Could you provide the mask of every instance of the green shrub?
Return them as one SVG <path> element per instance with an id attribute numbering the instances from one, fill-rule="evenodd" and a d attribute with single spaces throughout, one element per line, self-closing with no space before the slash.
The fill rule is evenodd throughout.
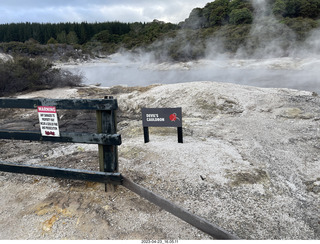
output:
<path id="1" fill-rule="evenodd" d="M 284 18 L 282 22 L 292 29 L 296 34 L 299 41 L 304 41 L 311 31 L 312 30 L 318 27 L 319 25 L 316 20 L 311 19 L 309 18 L 305 18 L 299 17 L 297 18 Z"/>
<path id="2" fill-rule="evenodd" d="M 14 94 L 18 92 L 39 90 L 44 89 L 50 89 L 58 87 L 72 86 L 76 86 L 80 85 L 82 81 L 82 77 L 78 75 L 75 75 L 70 72 L 61 70 L 53 67 L 52 63 L 46 60 L 38 58 L 32 59 L 25 57 L 15 57 L 14 59 L 7 61 L 0 61 L 0 96 L 5 96 Z"/>
<path id="3" fill-rule="evenodd" d="M 246 8 L 242 8 L 244 9 L 234 9 L 230 14 L 230 21 L 229 19 L 230 24 L 238 25 L 241 24 L 251 24 L 253 20 L 253 16 L 250 10 Z"/>

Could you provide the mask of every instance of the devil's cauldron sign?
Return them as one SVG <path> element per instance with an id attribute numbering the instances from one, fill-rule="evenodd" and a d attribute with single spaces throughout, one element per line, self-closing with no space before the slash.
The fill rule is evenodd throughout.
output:
<path id="1" fill-rule="evenodd" d="M 142 108 L 142 119 L 144 130 L 145 142 L 149 142 L 149 138 L 148 127 L 177 127 L 178 129 L 178 140 L 181 144 L 182 142 L 182 109 L 180 108 Z"/>
<path id="2" fill-rule="evenodd" d="M 182 109 L 180 108 L 142 108 L 142 113 L 143 127 L 182 127 Z"/>

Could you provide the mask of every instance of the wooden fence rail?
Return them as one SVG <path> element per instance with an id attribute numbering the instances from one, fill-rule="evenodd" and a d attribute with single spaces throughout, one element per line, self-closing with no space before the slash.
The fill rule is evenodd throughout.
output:
<path id="1" fill-rule="evenodd" d="M 106 111 L 117 110 L 118 106 L 116 99 L 49 99 L 45 98 L 33 99 L 12 99 L 0 99 L 0 108 L 10 108 L 33 109 L 37 109 L 38 106 L 54 106 L 58 109 L 75 110 L 101 110 Z"/>
<path id="2" fill-rule="evenodd" d="M 22 173 L 54 177 L 72 179 L 87 179 L 95 175 L 96 179 L 100 179 L 100 182 L 107 182 L 106 190 L 114 191 L 114 186 L 119 184 L 122 179 L 120 174 L 117 174 L 118 170 L 118 150 L 117 146 L 121 145 L 121 135 L 116 133 L 116 111 L 118 107 L 117 100 L 107 96 L 105 99 L 49 99 L 45 98 L 33 99 L 0 99 L 0 108 L 35 109 L 40 106 L 53 106 L 57 109 L 70 110 L 95 110 L 97 117 L 97 133 L 61 132 L 59 137 L 44 136 L 38 131 L 12 130 L 5 130 L 0 128 L 0 139 L 18 140 L 39 141 L 66 143 L 77 143 L 98 144 L 99 152 L 99 157 L 100 171 L 108 173 L 104 174 L 93 172 L 82 172 L 72 169 L 60 169 L 49 167 L 11 164 L 9 163 L 0 162 L 0 170 L 16 173 Z"/>

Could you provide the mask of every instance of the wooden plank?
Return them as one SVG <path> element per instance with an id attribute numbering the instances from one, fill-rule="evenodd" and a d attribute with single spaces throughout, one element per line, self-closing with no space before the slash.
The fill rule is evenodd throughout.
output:
<path id="1" fill-rule="evenodd" d="M 107 183 L 111 183 L 117 185 L 122 184 L 122 177 L 120 173 L 110 173 L 90 171 L 85 170 L 67 169 L 52 167 L 44 166 L 22 165 L 0 161 L 0 171 L 8 172 L 13 173 L 17 173 L 31 175 L 37 175 L 42 176 L 59 178 L 77 180 L 82 180 L 94 182 Z"/>
<path id="2" fill-rule="evenodd" d="M 54 142 L 67 143 L 84 143 L 89 144 L 112 145 L 121 145 L 121 135 L 117 134 L 89 133 L 65 132 L 60 132 L 60 137 L 56 137 L 42 136 L 41 133 L 33 131 L 6 130 L 0 130 L 0 138 L 3 139 L 17 140 L 38 141 Z"/>
<path id="3" fill-rule="evenodd" d="M 235 239 L 239 239 L 237 236 L 233 235 L 220 227 L 215 225 L 200 217 L 196 215 L 191 213 L 186 210 L 163 198 L 157 195 L 145 188 L 131 181 L 125 177 L 123 177 L 123 186 L 156 205 L 197 228 L 202 231 L 208 234 L 216 239 L 229 239 L 233 240 Z"/>
<path id="4" fill-rule="evenodd" d="M 115 110 L 118 108 L 117 99 L 49 99 L 45 98 L 33 99 L 12 99 L 0 99 L 0 108 L 14 108 L 31 109 L 35 109 L 39 106 L 54 106 L 58 109 L 83 110 Z"/>

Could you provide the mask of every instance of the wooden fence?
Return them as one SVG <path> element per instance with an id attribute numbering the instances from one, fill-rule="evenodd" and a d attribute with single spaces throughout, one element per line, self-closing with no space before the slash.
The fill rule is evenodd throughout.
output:
<path id="1" fill-rule="evenodd" d="M 0 108 L 32 109 L 36 110 L 40 106 L 53 106 L 57 109 L 70 110 L 95 110 L 97 118 L 97 133 L 61 132 L 59 137 L 43 136 L 40 131 L 35 131 L 15 130 L 5 130 L 0 128 L 0 139 L 39 141 L 46 141 L 64 143 L 75 143 L 98 144 L 99 152 L 99 158 L 100 172 L 71 169 L 63 169 L 52 167 L 38 166 L 17 164 L 13 163 L 0 161 L 0 171 L 46 176 L 69 179 L 84 180 L 106 183 L 106 190 L 113 191 L 115 185 L 122 184 L 122 176 L 118 172 L 118 150 L 117 146 L 121 144 L 121 136 L 116 133 L 116 111 L 118 107 L 117 101 L 111 97 L 107 97 L 104 99 L 47 99 L 43 98 L 37 99 L 0 99 Z"/>
<path id="2" fill-rule="evenodd" d="M 107 97 L 104 99 L 23 99 L 0 99 L 0 108 L 8 108 L 37 109 L 38 106 L 53 106 L 57 109 L 72 110 L 96 110 L 97 120 L 97 133 L 60 132 L 60 137 L 43 136 L 40 131 L 10 130 L 6 130 L 0 129 L 0 139 L 38 141 L 47 141 L 63 143 L 78 143 L 99 144 L 99 158 L 100 172 L 71 169 L 64 169 L 53 167 L 43 166 L 25 165 L 0 161 L 0 171 L 25 174 L 77 180 L 82 180 L 105 183 L 106 185 L 106 191 L 114 191 L 117 185 L 122 185 L 137 194 L 197 228 L 217 239 L 238 239 L 238 237 L 194 214 L 155 194 L 143 187 L 138 185 L 122 175 L 118 171 L 118 150 L 117 146 L 121 145 L 121 136 L 116 133 L 116 111 L 118 107 L 117 101 L 111 97 Z"/>

